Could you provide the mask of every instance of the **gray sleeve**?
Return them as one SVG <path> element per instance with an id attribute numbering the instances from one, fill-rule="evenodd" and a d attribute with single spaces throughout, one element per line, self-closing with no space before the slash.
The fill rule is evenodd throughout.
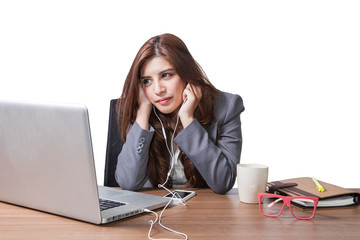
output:
<path id="1" fill-rule="evenodd" d="M 181 150 L 194 164 L 211 189 L 216 192 L 222 194 L 230 190 L 234 185 L 236 177 L 236 166 L 240 161 L 240 157 L 242 145 L 242 136 L 241 129 L 240 114 L 244 109 L 241 97 L 236 94 L 227 104 L 223 104 L 220 115 L 225 117 L 218 123 L 219 125 L 220 135 L 216 144 L 209 137 L 208 133 L 196 119 L 189 125 L 179 133 L 175 140 Z"/>
<path id="2" fill-rule="evenodd" d="M 143 129 L 135 122 L 131 127 L 127 135 L 126 140 L 119 155 L 116 170 L 115 177 L 120 187 L 124 189 L 133 190 L 138 190 L 142 188 L 148 179 L 146 171 L 147 167 L 149 148 L 152 139 L 154 134 L 154 129 L 151 127 L 149 131 Z"/>

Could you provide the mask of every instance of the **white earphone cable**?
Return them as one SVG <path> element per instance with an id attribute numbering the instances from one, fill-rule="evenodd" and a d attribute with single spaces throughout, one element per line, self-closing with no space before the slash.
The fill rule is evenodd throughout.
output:
<path id="1" fill-rule="evenodd" d="M 160 185 L 163 187 L 166 183 L 167 183 L 172 172 L 175 164 L 176 159 L 175 161 L 174 144 L 174 138 L 175 134 L 179 121 L 179 117 L 177 114 L 177 119 L 173 134 L 172 133 L 171 142 L 171 152 L 170 150 L 167 141 L 166 132 L 165 134 L 165 129 L 162 122 L 160 118 L 156 112 L 155 108 L 153 105 L 153 110 L 155 115 L 158 119 L 161 125 L 163 134 L 165 141 L 166 146 L 171 158 L 171 162 L 170 169 L 167 175 L 167 177 L 164 183 Z"/>
<path id="2" fill-rule="evenodd" d="M 153 211 L 148 209 L 144 209 L 144 212 L 147 212 L 155 214 L 156 218 L 155 217 L 155 221 L 151 220 L 149 221 L 150 225 L 150 228 L 148 234 L 148 239 L 151 240 L 179 240 L 177 239 L 168 239 L 170 238 L 163 239 L 165 238 L 159 239 L 155 239 L 151 237 L 151 232 L 154 224 L 158 221 L 160 226 L 166 230 L 177 234 L 180 235 L 184 236 L 186 240 L 188 239 L 188 237 L 185 233 L 179 232 L 165 226 L 161 223 L 161 219 L 163 214 L 165 210 L 173 200 L 175 198 L 175 194 L 174 193 L 172 197 L 163 209 L 159 216 L 159 218 L 157 213 Z M 166 189 L 169 191 L 171 190 Z M 184 202 L 183 204 L 185 205 Z"/>
<path id="3" fill-rule="evenodd" d="M 149 221 L 150 225 L 150 228 L 148 234 L 148 239 L 151 240 L 176 240 L 174 239 L 155 239 L 151 237 L 151 232 L 154 224 L 158 221 L 160 226 L 168 231 L 184 236 L 186 240 L 188 239 L 188 236 L 184 233 L 179 232 L 169 228 L 165 226 L 161 223 L 161 219 L 163 214 L 165 210 L 174 199 L 175 198 L 179 199 L 179 200 L 185 207 L 186 203 L 183 200 L 179 195 L 178 193 L 175 193 L 166 188 L 165 185 L 169 180 L 169 178 L 173 170 L 176 161 L 175 157 L 174 148 L 174 138 L 175 134 L 178 124 L 179 120 L 179 116 L 177 114 L 177 119 L 173 134 L 172 133 L 171 142 L 171 149 L 169 149 L 165 129 L 161 120 L 156 111 L 155 107 L 153 105 L 153 109 L 154 113 L 160 122 L 162 128 L 162 132 L 164 137 L 166 146 L 171 158 L 170 168 L 165 181 L 163 184 L 158 184 L 158 187 L 161 188 L 165 189 L 167 191 L 172 194 L 172 197 L 163 209 L 159 216 L 159 218 L 157 213 L 148 209 L 144 209 L 145 212 L 149 212 L 155 214 L 156 216 L 155 221 L 151 220 Z"/>

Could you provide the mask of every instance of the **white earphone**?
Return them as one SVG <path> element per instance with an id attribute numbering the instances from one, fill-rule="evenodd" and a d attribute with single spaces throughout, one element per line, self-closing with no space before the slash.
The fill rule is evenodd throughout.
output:
<path id="1" fill-rule="evenodd" d="M 169 228 L 163 225 L 161 222 L 162 215 L 165 210 L 168 206 L 173 200 L 174 198 L 178 198 L 183 205 L 185 205 L 185 203 L 182 199 L 178 194 L 172 192 L 164 186 L 167 183 L 172 172 L 175 164 L 176 158 L 175 160 L 174 145 L 174 138 L 175 134 L 178 124 L 179 120 L 179 116 L 177 114 L 177 119 L 173 134 L 172 133 L 171 142 L 171 149 L 169 149 L 165 129 L 161 120 L 159 116 L 157 115 L 155 107 L 153 105 L 153 109 L 154 113 L 160 122 L 162 128 L 162 132 L 164 137 L 166 146 L 169 153 L 171 157 L 171 165 L 165 181 L 163 184 L 158 184 L 158 187 L 161 188 L 165 189 L 167 191 L 172 194 L 172 197 L 162 211 L 159 218 L 157 213 L 148 209 L 144 209 L 145 213 L 146 212 L 152 213 L 156 215 L 156 217 L 155 221 L 151 220 L 149 221 L 150 225 L 150 228 L 148 234 L 148 239 L 152 240 L 156 240 L 155 239 L 151 237 L 151 231 L 155 223 L 158 222 L 160 226 L 167 230 L 185 237 L 186 240 L 188 239 L 188 236 L 184 233 L 179 232 Z"/>
<path id="2" fill-rule="evenodd" d="M 153 106 L 153 110 L 155 115 L 158 119 L 160 123 L 162 128 L 162 132 L 164 137 L 166 146 L 171 158 L 171 165 L 165 181 L 163 184 L 159 184 L 159 187 L 164 187 L 164 186 L 168 181 L 171 174 L 173 170 L 175 163 L 174 142 L 174 138 L 175 134 L 178 124 L 179 120 L 179 116 L 177 116 L 177 119 L 173 134 L 172 135 L 171 140 L 171 144 L 170 149 L 167 142 L 167 138 L 166 134 L 165 129 L 162 122 L 160 118 L 156 112 L 155 106 Z"/>

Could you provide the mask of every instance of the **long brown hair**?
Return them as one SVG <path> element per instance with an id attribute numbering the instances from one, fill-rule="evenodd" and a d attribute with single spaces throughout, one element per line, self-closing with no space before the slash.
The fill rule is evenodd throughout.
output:
<path id="1" fill-rule="evenodd" d="M 121 137 L 124 142 L 126 141 L 126 135 L 131 125 L 135 122 L 137 110 L 139 106 L 137 100 L 139 89 L 139 82 L 141 69 L 147 60 L 159 56 L 163 57 L 172 64 L 180 77 L 185 83 L 185 85 L 189 83 L 195 86 L 200 86 L 202 91 L 202 97 L 193 115 L 200 123 L 204 127 L 208 126 L 214 119 L 213 112 L 215 96 L 218 90 L 210 83 L 206 75 L 200 66 L 192 56 L 183 41 L 179 38 L 171 34 L 164 34 L 150 38 L 140 49 L 135 58 L 125 81 L 122 94 L 117 103 L 118 122 L 121 127 Z M 166 149 L 164 136 L 163 136 L 160 122 L 152 111 L 149 122 L 155 130 L 154 136 L 150 145 L 149 156 L 147 167 L 147 171 L 148 177 L 153 186 L 164 183 L 170 167 L 170 155 Z M 179 158 L 183 165 L 185 174 L 189 185 L 196 187 L 207 187 L 206 183 L 190 159 L 187 158 L 184 154 L 180 153 Z M 157 110 L 158 115 L 163 123 L 168 140 L 169 142 L 174 130 L 176 135 L 183 128 L 180 122 L 177 129 L 173 130 L 170 126 L 175 124 L 171 122 L 175 119 L 174 115 L 178 111 L 168 114 L 164 114 Z M 166 185 L 171 187 L 171 181 Z"/>

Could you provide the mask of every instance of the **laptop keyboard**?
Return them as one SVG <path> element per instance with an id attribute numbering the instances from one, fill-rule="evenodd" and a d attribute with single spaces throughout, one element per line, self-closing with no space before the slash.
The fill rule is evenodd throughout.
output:
<path id="1" fill-rule="evenodd" d="M 100 197 L 99 201 L 100 199 L 100 207 L 101 211 L 103 211 L 111 208 L 118 207 L 124 205 L 125 205 L 125 203 L 114 201 L 105 199 L 101 199 Z"/>

